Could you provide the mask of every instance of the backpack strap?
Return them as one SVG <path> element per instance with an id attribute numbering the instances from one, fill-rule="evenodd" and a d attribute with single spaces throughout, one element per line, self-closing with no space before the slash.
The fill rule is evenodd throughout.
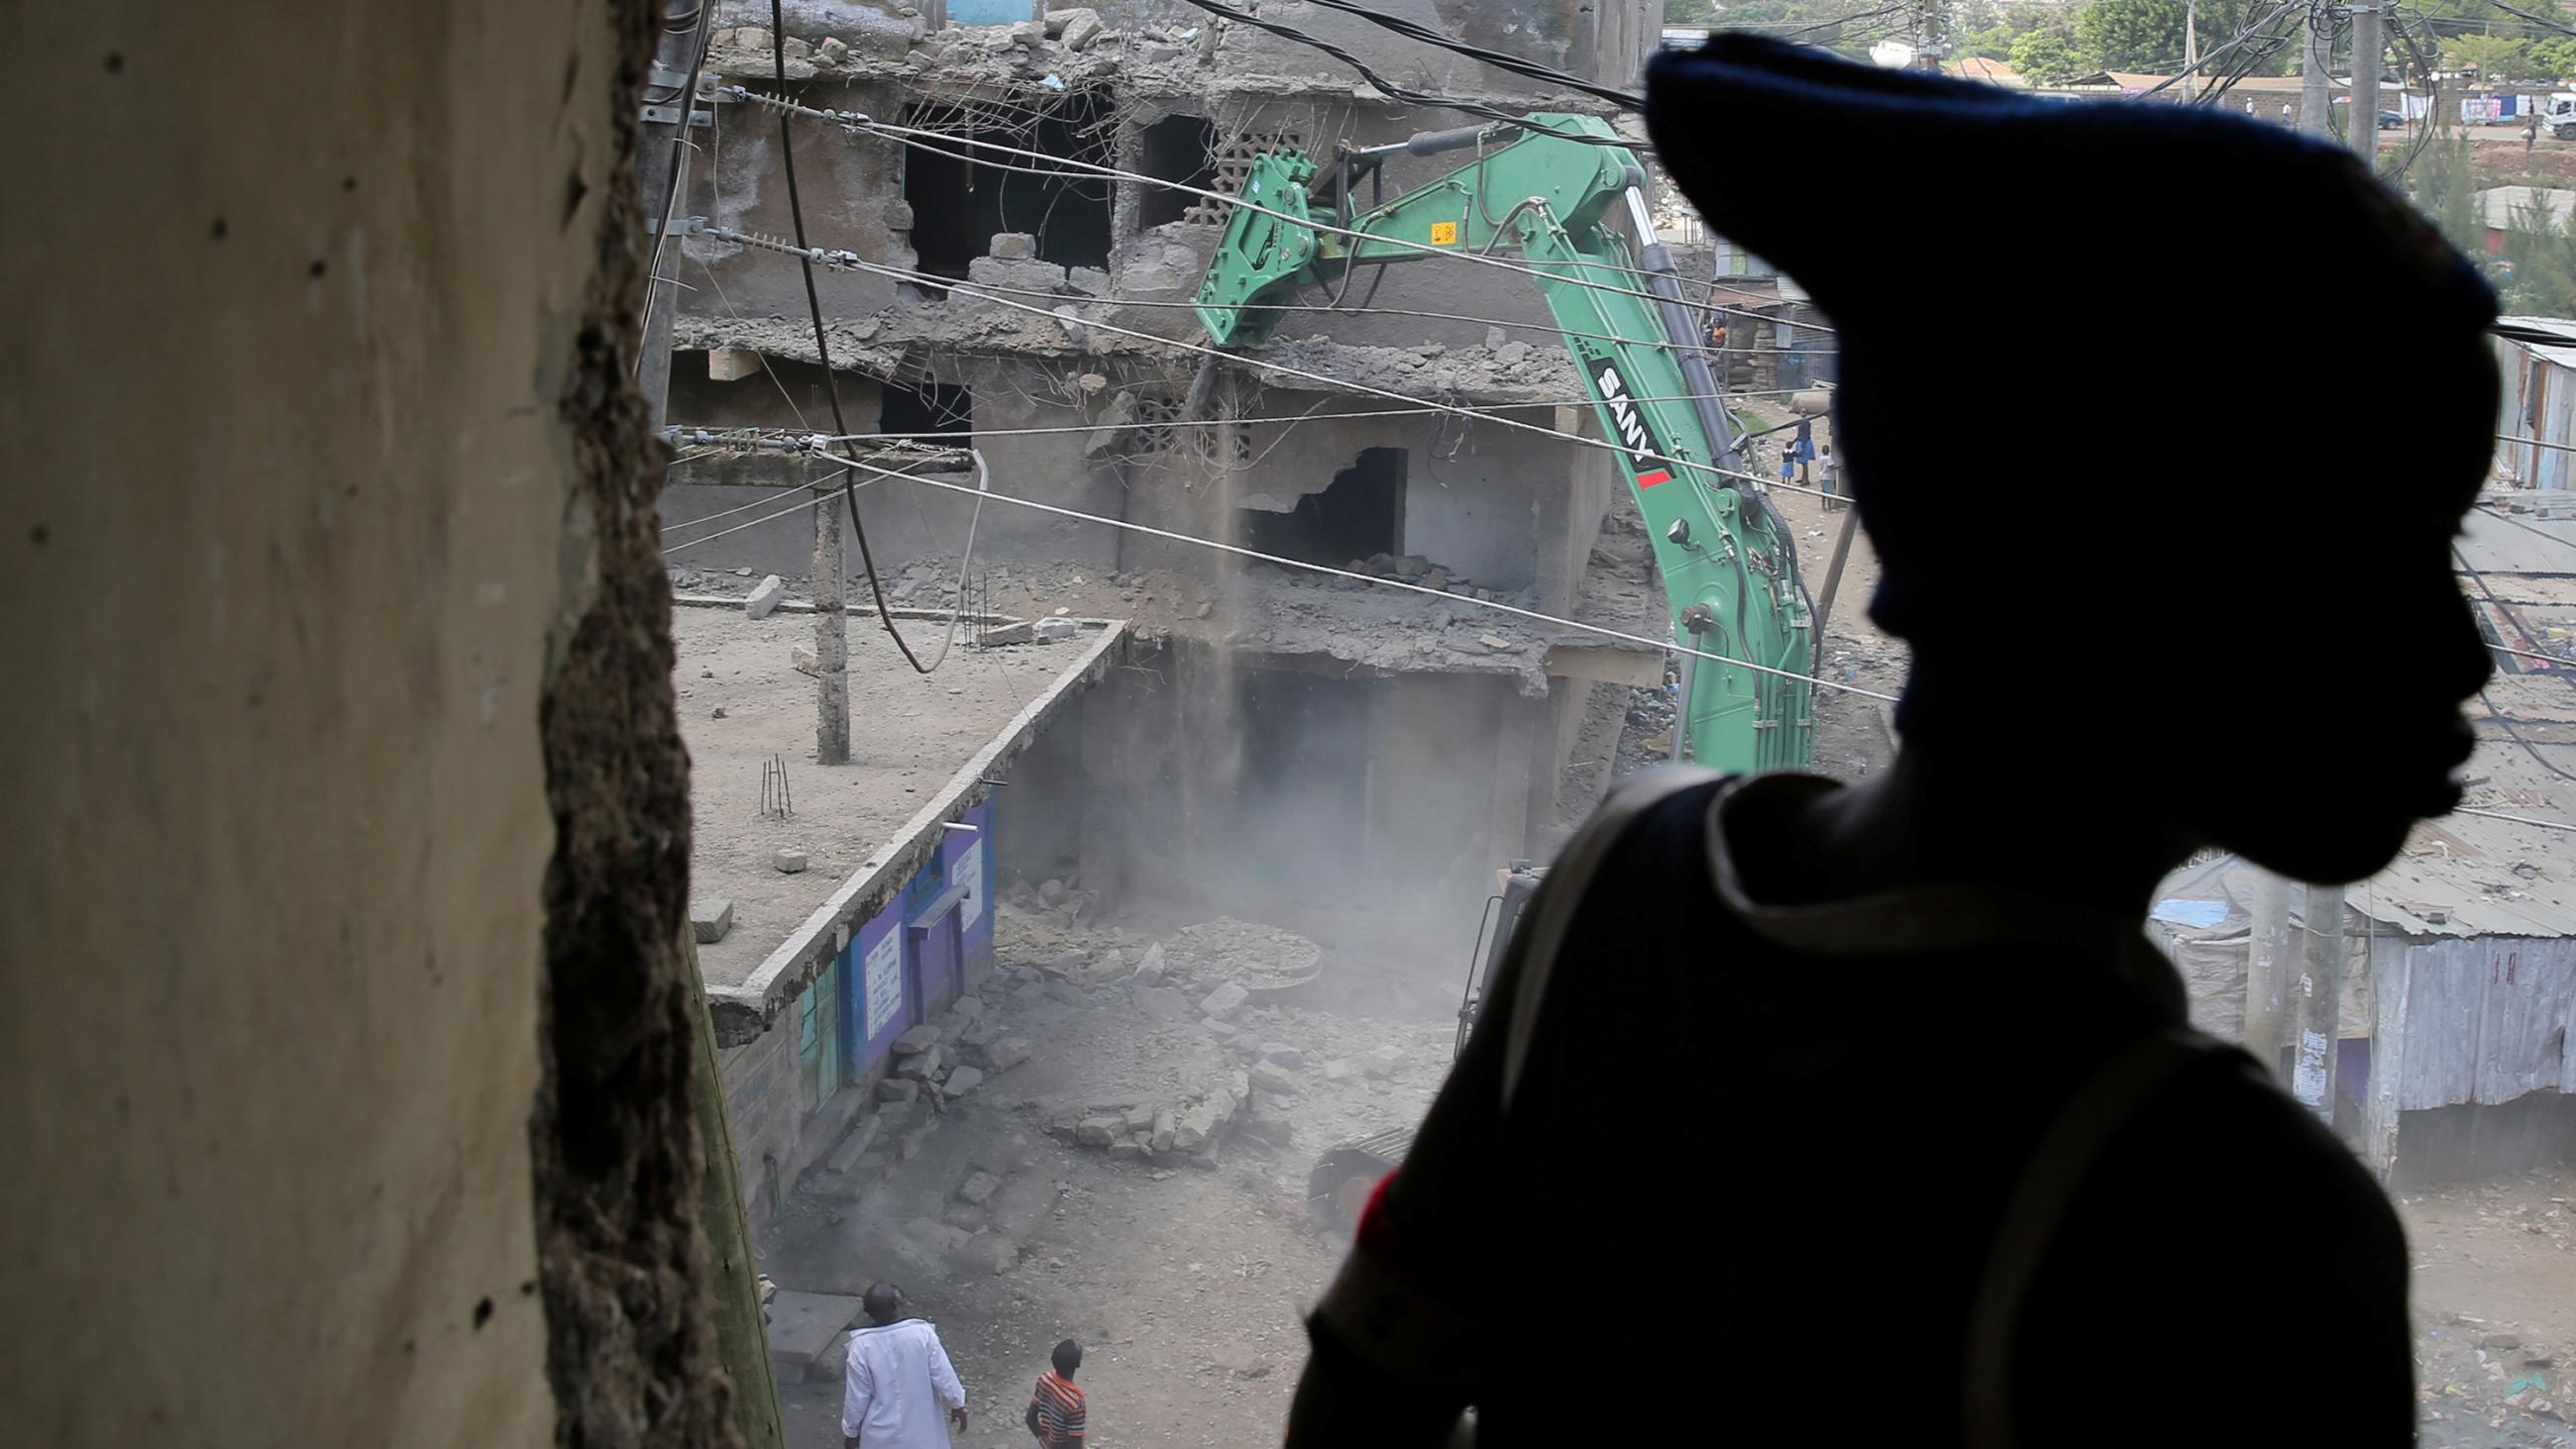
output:
<path id="1" fill-rule="evenodd" d="M 2259 1072 L 2250 1055 L 2200 1032 L 2180 1027 L 2155 1030 L 2129 1044 L 2097 1068 L 2051 1122 L 2028 1161 L 2001 1217 L 1970 1310 L 1964 1344 L 1962 1444 L 1969 1449 L 2013 1449 L 2017 1442 L 2013 1395 L 2015 1345 L 2029 1290 L 2075 1196 L 2113 1138 L 2161 1091 L 2190 1070 L 2219 1062 Z"/>
<path id="2" fill-rule="evenodd" d="M 1689 766 L 1669 766 L 1641 772 L 1610 794 L 1548 870 L 1547 878 L 1516 931 L 1511 950 L 1520 957 L 1507 1033 L 1501 1084 L 1502 1106 L 1508 1111 L 1525 1067 L 1549 980 L 1591 883 L 1618 842 L 1642 816 L 1684 791 L 1704 787 L 1728 778 L 1716 772 Z"/>

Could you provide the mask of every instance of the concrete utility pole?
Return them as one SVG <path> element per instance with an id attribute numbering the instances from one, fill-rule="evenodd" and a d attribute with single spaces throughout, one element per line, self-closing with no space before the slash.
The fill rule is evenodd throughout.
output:
<path id="1" fill-rule="evenodd" d="M 815 646 L 818 680 L 817 763 L 826 766 L 847 763 L 850 752 L 845 596 L 846 591 L 840 470 L 834 470 L 815 486 L 818 503 L 812 511 L 815 529 L 810 579 L 815 615 Z"/>
<path id="2" fill-rule="evenodd" d="M 2304 956 L 2298 994 L 2291 1088 L 2293 1096 L 2332 1126 L 2333 1115 L 2343 949 L 2344 892 L 2341 886 L 2310 885 L 2306 888 Z"/>
<path id="3" fill-rule="evenodd" d="M 2290 913 L 2291 885 L 2287 879 L 2256 867 L 2251 906 L 2253 919 L 2248 941 L 2248 973 L 2242 1039 L 2247 1049 L 2271 1071 L 2279 1072 L 2286 982 L 2290 976 L 2294 949 Z"/>
<path id="4" fill-rule="evenodd" d="M 2204 87 L 2198 75 L 2199 60 L 2196 33 L 2196 0 L 2186 0 L 2186 26 L 2184 42 L 2184 65 L 2182 74 L 2191 77 L 2188 89 L 2180 97 L 2186 101 L 2195 97 Z"/>
<path id="5" fill-rule="evenodd" d="M 2302 62 L 2298 130 L 2321 139 L 2331 135 L 2330 67 L 2333 20 L 2331 5 L 2324 0 L 2309 0 L 2301 49 Z"/>
<path id="6" fill-rule="evenodd" d="M 695 13 L 695 21 L 677 32 L 665 27 L 648 78 L 637 149 L 638 195 L 656 231 L 646 248 L 657 278 L 668 278 L 677 267 L 681 254 L 678 240 L 660 235 L 666 193 L 674 210 L 685 209 L 688 153 L 686 134 L 696 101 L 690 78 L 702 53 L 699 42 L 708 21 L 703 9 L 689 11 L 680 0 L 669 17 L 677 21 Z M 678 288 L 668 282 L 648 280 L 648 300 L 636 378 L 650 408 L 652 424 L 658 430 L 666 421 L 672 334 Z"/>
<path id="7" fill-rule="evenodd" d="M 2379 102 L 2378 92 L 2383 54 L 2382 15 L 2378 0 L 2362 0 L 2351 7 L 2353 22 L 2353 62 L 2347 138 L 2369 169 L 2376 173 Z"/>

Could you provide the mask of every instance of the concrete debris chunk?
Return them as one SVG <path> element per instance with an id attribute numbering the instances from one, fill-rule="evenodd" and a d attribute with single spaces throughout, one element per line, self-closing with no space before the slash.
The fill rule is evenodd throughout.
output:
<path id="1" fill-rule="evenodd" d="M 1177 1128 L 1177 1115 L 1168 1107 L 1157 1107 L 1154 1112 L 1148 1135 L 1148 1148 L 1152 1153 L 1159 1155 L 1173 1150 Z"/>
<path id="2" fill-rule="evenodd" d="M 1003 1184 L 997 1175 L 982 1171 L 970 1171 L 956 1191 L 956 1198 L 975 1207 L 984 1207 Z"/>
<path id="3" fill-rule="evenodd" d="M 1004 232 L 993 235 L 987 254 L 994 258 L 1006 260 L 1032 258 L 1036 253 L 1036 239 L 1033 234 Z"/>
<path id="4" fill-rule="evenodd" d="M 1321 1070 L 1325 1080 L 1329 1082 L 1347 1082 L 1357 1077 L 1362 1073 L 1358 1063 L 1348 1058 L 1338 1058 L 1325 1063 Z"/>
<path id="5" fill-rule="evenodd" d="M 1051 617 L 1038 620 L 1034 626 L 1036 637 L 1043 642 L 1059 642 L 1071 639 L 1080 632 L 1080 626 L 1070 618 Z"/>
<path id="6" fill-rule="evenodd" d="M 879 1080 L 875 1087 L 875 1096 L 879 1102 L 911 1102 L 917 1099 L 920 1092 L 920 1084 L 916 1081 L 888 1077 Z"/>
<path id="7" fill-rule="evenodd" d="M 1013 1239 L 999 1232 L 988 1232 L 977 1235 L 957 1250 L 954 1257 L 966 1267 L 992 1275 L 1005 1273 L 1018 1264 L 1021 1249 Z"/>
<path id="8" fill-rule="evenodd" d="M 1489 633 L 1479 635 L 1479 643 L 1489 650 L 1496 652 L 1511 652 L 1517 647 L 1511 640 Z"/>
<path id="9" fill-rule="evenodd" d="M 1123 1121 L 1118 1118 L 1101 1116 L 1085 1118 L 1078 1123 L 1075 1133 L 1075 1140 L 1080 1145 L 1105 1147 L 1111 1144 L 1123 1130 Z"/>
<path id="10" fill-rule="evenodd" d="M 1228 1018 L 1243 1005 L 1249 994 L 1239 983 L 1228 980 L 1212 990 L 1200 1003 L 1200 1009 L 1204 1015 L 1221 1020 Z"/>
<path id="11" fill-rule="evenodd" d="M 809 858 L 806 850 L 790 847 L 773 851 L 772 862 L 774 869 L 785 874 L 796 874 L 804 872 L 809 867 Z"/>
<path id="12" fill-rule="evenodd" d="M 1027 1061 L 1033 1053 L 1031 1043 L 1024 1037 L 1011 1036 L 996 1040 L 986 1051 L 988 1070 L 996 1074 L 1005 1072 Z"/>
<path id="13" fill-rule="evenodd" d="M 1296 1096 L 1302 1091 L 1293 1075 L 1286 1068 L 1271 1062 L 1264 1062 L 1251 1069 L 1248 1075 L 1250 1087 L 1281 1096 Z"/>
<path id="14" fill-rule="evenodd" d="M 1022 621 L 986 629 L 977 636 L 979 647 L 993 647 L 1031 643 L 1036 639 L 1035 629 L 1029 622 Z"/>
<path id="15" fill-rule="evenodd" d="M 694 902 L 691 909 L 691 919 L 695 938 L 699 944 L 713 944 L 722 941 L 732 927 L 734 912 L 733 902 L 728 898 L 716 897 Z"/>
<path id="16" fill-rule="evenodd" d="M 815 47 L 815 60 L 817 64 L 836 66 L 849 54 L 849 45 L 835 37 L 827 37 Z"/>
<path id="17" fill-rule="evenodd" d="M 989 1016 L 985 1016 L 969 1023 L 957 1039 L 961 1046 L 978 1049 L 988 1048 L 1002 1037 L 1004 1029 L 997 1020 Z"/>
<path id="18" fill-rule="evenodd" d="M 966 996 L 960 998 L 949 1010 L 958 1017 L 970 1022 L 984 1015 L 986 1008 L 985 1004 L 980 998 L 973 996 Z"/>
<path id="19" fill-rule="evenodd" d="M 926 1050 L 899 1059 L 895 1069 L 897 1075 L 929 1083 L 937 1082 L 947 1069 L 948 1059 L 945 1047 L 934 1045 Z"/>
<path id="20" fill-rule="evenodd" d="M 1257 1054 L 1261 1059 L 1272 1062 L 1291 1070 L 1302 1068 L 1305 1064 L 1305 1054 L 1301 1049 L 1290 1044 L 1277 1042 L 1263 1042 L 1258 1047 Z"/>
<path id="21" fill-rule="evenodd" d="M 973 1067 L 961 1065 L 953 1068 L 941 1088 L 942 1095 L 952 1100 L 962 1096 L 979 1085 L 984 1077 L 983 1072 Z"/>
<path id="22" fill-rule="evenodd" d="M 1078 52 L 1088 49 L 1097 41 L 1104 29 L 1104 24 L 1097 11 L 1086 7 L 1062 12 L 1067 17 L 1056 36 L 1067 49 Z"/>
<path id="23" fill-rule="evenodd" d="M 909 1028 L 900 1034 L 892 1044 L 892 1053 L 899 1057 L 919 1054 L 939 1045 L 943 1038 L 937 1027 L 925 1023 Z"/>
<path id="24" fill-rule="evenodd" d="M 744 26 L 736 29 L 733 33 L 734 45 L 740 49 L 758 52 L 767 52 L 774 48 L 771 33 L 766 27 Z"/>
<path id="25" fill-rule="evenodd" d="M 1158 942 L 1148 947 L 1131 977 L 1132 982 L 1141 987 L 1151 987 L 1160 983 L 1165 973 L 1165 957 L 1162 945 Z"/>
<path id="26" fill-rule="evenodd" d="M 751 619 L 765 619 L 776 611 L 785 598 L 785 585 L 778 575 L 766 575 L 745 599 L 745 611 Z"/>
<path id="27" fill-rule="evenodd" d="M 810 646 L 798 645 L 791 650 L 791 664 L 794 669 L 809 676 L 819 677 L 821 672 L 818 657 L 815 650 Z"/>
<path id="28" fill-rule="evenodd" d="M 1373 1049 L 1364 1065 L 1367 1075 L 1373 1078 L 1383 1078 L 1392 1074 L 1394 1070 L 1404 1062 L 1406 1056 L 1400 1048 L 1389 1045 Z"/>

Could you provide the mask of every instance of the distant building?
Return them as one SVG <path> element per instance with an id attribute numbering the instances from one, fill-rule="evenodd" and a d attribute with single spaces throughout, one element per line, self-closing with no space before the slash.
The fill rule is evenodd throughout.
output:
<path id="1" fill-rule="evenodd" d="M 2572 512 L 2571 459 L 2576 459 L 2576 320 L 2511 316 L 2502 320 L 2492 342 L 2499 368 L 2502 395 L 2497 430 L 2500 436 L 2494 464 L 2496 487 L 2533 490 L 2532 509 L 2543 518 L 2564 517 Z"/>
<path id="2" fill-rule="evenodd" d="M 2483 250 L 2490 255 L 2504 255 L 2508 232 L 2564 226 L 2572 214 L 2576 214 L 2576 189 L 2535 187 L 2515 185 L 2488 188 L 2476 193 L 2477 210 L 2483 233 Z"/>
<path id="3" fill-rule="evenodd" d="M 1960 60 L 1943 64 L 1943 72 L 1951 76 L 2012 89 L 2029 89 L 2031 82 L 2008 63 L 1983 57 L 1967 57 Z"/>

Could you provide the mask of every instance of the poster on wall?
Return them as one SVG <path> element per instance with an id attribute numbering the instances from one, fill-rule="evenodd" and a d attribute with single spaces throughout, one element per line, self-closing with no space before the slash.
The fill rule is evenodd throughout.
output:
<path id="1" fill-rule="evenodd" d="M 863 964 L 865 1015 L 864 1040 L 872 1041 L 899 1016 L 903 1002 L 901 930 L 889 930 L 867 951 Z"/>
<path id="2" fill-rule="evenodd" d="M 960 903 L 959 927 L 961 932 L 972 929 L 984 914 L 983 889 L 984 844 L 979 838 L 952 862 L 948 877 L 949 889 L 965 886 L 967 893 Z"/>

